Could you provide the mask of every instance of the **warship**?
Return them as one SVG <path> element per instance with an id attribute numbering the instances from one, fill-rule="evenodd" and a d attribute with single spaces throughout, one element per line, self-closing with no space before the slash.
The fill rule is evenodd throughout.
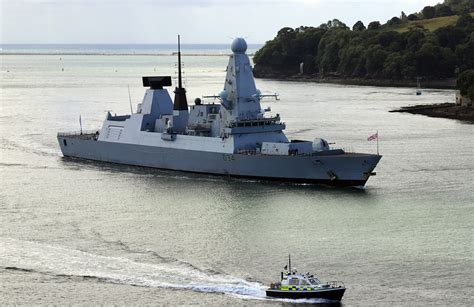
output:
<path id="1" fill-rule="evenodd" d="M 212 102 L 205 103 L 199 98 L 195 98 L 194 105 L 188 106 L 186 91 L 182 83 L 182 70 L 180 45 L 178 36 L 178 78 L 173 100 L 165 87 L 172 86 L 171 76 L 142 76 L 143 86 L 147 88 L 142 102 L 138 104 L 136 111 L 126 115 L 113 115 L 109 110 L 101 128 L 95 131 L 61 132 L 56 135 L 63 155 L 69 157 L 114 163 L 171 170 L 265 180 L 329 185 L 334 186 L 364 186 L 369 178 L 375 174 L 374 170 L 382 156 L 378 154 L 354 153 L 331 147 L 327 141 L 321 138 L 316 138 L 312 141 L 298 140 L 289 140 L 284 132 L 286 126 L 278 114 L 271 116 L 266 114 L 268 110 L 262 109 L 260 102 L 265 96 L 256 87 L 251 62 L 246 53 L 248 43 L 242 38 L 235 38 L 231 45 L 232 53 L 229 58 L 223 90 L 215 98 Z"/>

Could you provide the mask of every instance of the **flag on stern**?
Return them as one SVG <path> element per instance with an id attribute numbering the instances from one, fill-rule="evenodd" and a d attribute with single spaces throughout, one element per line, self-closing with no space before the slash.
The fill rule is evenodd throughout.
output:
<path id="1" fill-rule="evenodd" d="M 367 138 L 367 141 L 372 141 L 378 139 L 378 130 L 375 134 L 371 135 Z"/>

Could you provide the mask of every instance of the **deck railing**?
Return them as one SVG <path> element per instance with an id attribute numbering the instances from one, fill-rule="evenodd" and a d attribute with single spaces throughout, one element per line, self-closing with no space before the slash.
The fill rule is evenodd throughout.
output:
<path id="1" fill-rule="evenodd" d="M 82 131 L 77 131 L 59 132 L 58 131 L 57 136 L 63 137 L 68 136 L 82 136 L 80 135 L 88 136 L 96 134 L 98 134 L 98 130 L 84 130 Z"/>
<path id="2" fill-rule="evenodd" d="M 328 281 L 327 284 L 332 288 L 345 288 L 345 286 L 343 282 L 341 281 Z"/>

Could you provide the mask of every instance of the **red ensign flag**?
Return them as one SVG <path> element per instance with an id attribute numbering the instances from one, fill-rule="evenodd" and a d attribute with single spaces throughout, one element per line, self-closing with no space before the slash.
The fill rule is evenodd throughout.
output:
<path id="1" fill-rule="evenodd" d="M 367 138 L 367 141 L 372 141 L 378 139 L 378 132 L 372 135 Z"/>

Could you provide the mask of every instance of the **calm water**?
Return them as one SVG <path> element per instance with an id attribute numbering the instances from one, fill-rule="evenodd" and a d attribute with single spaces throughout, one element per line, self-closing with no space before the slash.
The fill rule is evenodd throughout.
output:
<path id="1" fill-rule="evenodd" d="M 292 185 L 240 180 L 62 159 L 56 139 L 57 130 L 78 130 L 80 113 L 85 129 L 99 128 L 107 109 L 120 114 L 129 112 L 128 85 L 134 105 L 141 100 L 145 90 L 141 85 L 141 75 L 175 74 L 175 59 L 169 56 L 23 55 L 1 55 L 0 166 L 0 303 L 76 303 L 246 305 L 287 305 L 295 302 L 265 299 L 265 286 L 278 278 L 290 251 L 295 266 L 302 271 L 312 271 L 323 280 L 343 280 L 348 288 L 343 303 L 347 305 L 470 305 L 473 301 L 473 214 L 474 126 L 458 121 L 387 112 L 392 108 L 419 103 L 454 101 L 453 91 L 427 90 L 418 98 L 412 89 L 365 87 L 256 80 L 263 93 L 280 93 L 281 101 L 266 100 L 262 105 L 283 116 L 289 137 L 301 139 L 326 138 L 337 146 L 363 152 L 376 152 L 375 143 L 366 142 L 367 136 L 379 130 L 380 150 L 384 156 L 365 190 L 333 189 L 307 185 Z M 184 58 L 189 102 L 195 97 L 218 93 L 222 88 L 227 60 L 225 56 L 194 56 Z"/>
<path id="2" fill-rule="evenodd" d="M 59 54 L 70 54 L 91 55 L 95 54 L 108 55 L 118 55 L 122 54 L 131 55 L 170 55 L 178 50 L 176 44 L 136 44 L 132 45 L 126 44 L 0 44 L 0 53 L 5 54 Z M 206 55 L 231 54 L 227 44 L 189 44 L 183 43 L 181 48 L 184 55 Z M 248 53 L 252 54 L 263 45 L 258 44 L 248 44 Z"/>

